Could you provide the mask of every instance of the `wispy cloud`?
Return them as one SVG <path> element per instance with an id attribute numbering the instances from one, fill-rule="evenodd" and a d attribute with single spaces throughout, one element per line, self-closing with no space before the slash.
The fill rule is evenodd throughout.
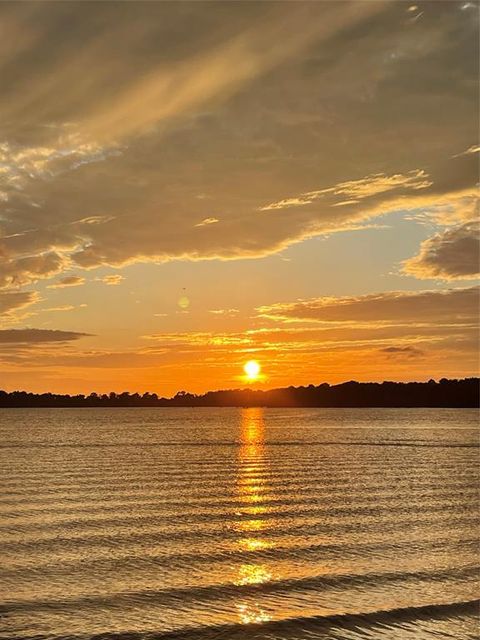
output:
<path id="1" fill-rule="evenodd" d="M 472 340 L 475 336 L 477 320 L 477 307 L 480 300 L 480 288 L 475 287 L 464 289 L 453 289 L 445 291 L 389 292 L 352 298 L 323 298 L 259 307 L 259 317 L 268 320 L 277 320 L 279 325 L 232 332 L 195 332 L 161 333 L 144 336 L 164 350 L 172 349 L 185 353 L 208 350 L 239 354 L 255 351 L 259 353 L 275 352 L 287 354 L 294 352 L 343 351 L 362 349 L 376 349 L 386 354 L 418 356 L 423 352 L 422 345 L 429 348 L 460 340 Z M 309 321 L 310 325 L 302 326 L 283 325 L 283 319 L 292 317 Z"/>
<path id="2" fill-rule="evenodd" d="M 206 226 L 217 223 L 220 221 L 216 218 L 214 217 L 210 217 L 204 219 L 200 222 L 195 225 L 197 227 L 201 227 Z"/>
<path id="3" fill-rule="evenodd" d="M 96 278 L 96 281 L 102 282 L 107 285 L 112 286 L 116 286 L 120 284 L 125 278 L 123 275 L 119 274 L 111 274 L 100 278 Z"/>
<path id="4" fill-rule="evenodd" d="M 27 291 L 22 292 L 18 291 L 19 292 L 0 292 L 0 315 L 7 314 L 29 306 L 39 301 L 40 297 L 37 292 Z"/>
<path id="5" fill-rule="evenodd" d="M 411 346 L 391 346 L 380 349 L 380 353 L 387 354 L 387 356 L 394 358 L 419 358 L 424 356 L 424 351 L 415 347 Z"/>
<path id="6" fill-rule="evenodd" d="M 84 303 L 83 303 L 79 305 L 64 305 L 53 307 L 46 308 L 40 311 L 51 312 L 62 312 L 71 311 L 87 307 L 88 306 Z"/>
<path id="7" fill-rule="evenodd" d="M 308 299 L 290 303 L 281 303 L 259 307 L 257 311 L 261 317 L 281 320 L 286 319 L 306 320 L 320 322 L 385 322 L 397 325 L 404 323 L 420 324 L 424 323 L 431 324 L 445 323 L 449 324 L 461 322 L 476 323 L 480 291 L 478 287 L 467 288 L 432 291 L 399 291 L 370 294 L 354 297 L 328 297 Z"/>
<path id="8" fill-rule="evenodd" d="M 228 309 L 217 309 L 209 310 L 209 313 L 219 316 L 235 316 L 239 314 L 239 310 L 234 308 L 230 308 Z"/>
<path id="9" fill-rule="evenodd" d="M 181 116 L 214 100 L 227 98 L 289 58 L 308 48 L 313 42 L 317 43 L 332 37 L 341 29 L 352 26 L 382 9 L 383 2 L 361 4 L 353 2 L 342 6 L 323 6 L 321 14 L 314 5 L 297 5 L 294 9 L 281 6 L 270 7 L 251 24 L 233 34 L 224 42 L 216 43 L 205 52 L 188 57 L 168 66 L 161 64 L 136 79 L 126 87 L 120 87 L 111 99 L 104 102 L 93 116 L 87 119 L 83 126 L 96 139 L 118 140 L 141 132 L 167 119 Z M 143 35 L 132 26 L 132 37 L 140 39 Z M 150 27 L 142 25 L 141 32 Z"/>
<path id="10" fill-rule="evenodd" d="M 79 286 L 85 284 L 85 278 L 80 276 L 76 276 L 67 276 L 63 278 L 57 282 L 47 286 L 49 288 L 62 288 Z"/>
<path id="11" fill-rule="evenodd" d="M 332 206 L 344 206 L 356 204 L 361 200 L 400 189 L 418 190 L 427 188 L 433 184 L 424 170 L 414 170 L 405 175 L 399 174 L 390 175 L 376 174 L 358 180 L 340 183 L 334 186 L 316 191 L 312 191 L 263 206 L 260 210 L 267 211 L 308 205 L 327 196 L 331 199 L 338 197 L 338 201 L 328 202 Z"/>
<path id="12" fill-rule="evenodd" d="M 80 339 L 80 338 L 89 336 L 89 334 L 70 331 L 43 329 L 4 329 L 0 331 L 0 343 L 19 344 L 47 343 L 54 342 L 68 342 Z"/>

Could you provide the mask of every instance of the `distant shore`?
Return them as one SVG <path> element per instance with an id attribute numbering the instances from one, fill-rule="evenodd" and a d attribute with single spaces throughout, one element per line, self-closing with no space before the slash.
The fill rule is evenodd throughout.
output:
<path id="1" fill-rule="evenodd" d="M 67 395 L 47 393 L 37 394 L 24 391 L 0 392 L 0 408 L 85 407 L 283 407 L 299 408 L 304 407 L 389 407 L 476 408 L 480 406 L 480 378 L 450 379 L 443 378 L 439 381 L 431 380 L 424 382 L 401 382 L 363 383 L 352 381 L 336 385 L 323 384 L 266 390 L 241 389 L 212 391 L 199 395 L 181 391 L 171 398 L 160 397 L 154 393 L 143 394 L 126 392 L 120 393 L 80 395 Z"/>

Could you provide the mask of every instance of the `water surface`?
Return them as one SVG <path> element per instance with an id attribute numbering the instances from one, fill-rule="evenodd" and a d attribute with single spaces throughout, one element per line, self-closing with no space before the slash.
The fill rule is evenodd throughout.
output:
<path id="1" fill-rule="evenodd" d="M 478 481 L 477 414 L 474 410 L 398 409 L 184 409 L 3 409 L 0 414 L 0 544 L 2 548 L 0 638 L 5 639 L 173 638 L 189 640 L 275 640 L 332 639 L 425 640 L 477 638 L 478 557 L 477 528 Z"/>

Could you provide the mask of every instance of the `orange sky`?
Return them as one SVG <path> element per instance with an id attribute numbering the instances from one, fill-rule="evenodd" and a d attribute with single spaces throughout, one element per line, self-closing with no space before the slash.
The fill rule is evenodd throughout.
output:
<path id="1" fill-rule="evenodd" d="M 351 380 L 403 380 L 469 376 L 478 374 L 478 218 L 476 207 L 478 172 L 478 24 L 473 3 L 352 2 L 200 3 L 3 3 L 0 16 L 5 32 L 0 44 L 3 100 L 0 106 L 0 370 L 3 389 L 64 392 L 153 391 L 166 396 L 182 389 L 194 392 L 250 385 L 259 388 Z M 243 364 L 251 358 L 262 363 L 262 377 L 253 383 L 244 379 Z"/>

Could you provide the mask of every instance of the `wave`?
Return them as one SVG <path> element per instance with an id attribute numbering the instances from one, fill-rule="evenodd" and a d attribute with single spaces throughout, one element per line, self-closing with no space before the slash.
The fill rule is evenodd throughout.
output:
<path id="1" fill-rule="evenodd" d="M 138 531 L 121 531 L 120 527 L 113 531 L 99 531 L 94 528 L 79 533 L 78 528 L 73 528 L 70 535 L 59 535 L 58 531 L 45 538 L 1 540 L 3 552 L 12 551 L 20 552 L 33 546 L 38 550 L 62 545 L 89 546 L 93 543 L 116 547 L 120 544 L 144 540 L 152 543 L 177 540 L 184 541 L 205 539 L 211 542 L 215 540 L 236 540 L 240 532 L 233 526 L 227 529 L 220 524 L 217 528 L 202 531 L 195 525 L 182 528 L 160 527 L 142 528 Z M 427 510 L 420 516 L 415 513 L 409 518 L 398 518 L 394 520 L 363 522 L 361 528 L 362 532 L 398 531 L 399 526 L 407 527 L 413 525 L 417 528 L 421 526 L 442 524 L 476 526 L 479 521 L 477 517 L 466 517 L 444 510 L 432 512 L 435 517 L 424 517 Z M 312 523 L 299 522 L 296 524 L 255 531 L 255 536 L 266 540 L 285 535 L 299 535 L 303 537 L 312 535 L 355 532 L 359 530 L 359 525 L 355 518 L 352 522 L 336 521 L 326 521 L 324 518 Z"/>
<path id="2" fill-rule="evenodd" d="M 91 488 L 87 491 L 58 491 L 54 489 L 50 491 L 36 492 L 32 495 L 22 495 L 25 491 L 16 493 L 6 492 L 0 496 L 0 507 L 10 506 L 17 507 L 24 504 L 57 504 L 61 502 L 77 504 L 79 499 L 84 499 L 90 495 L 95 495 L 98 499 L 98 486 Z M 352 480 L 343 482 L 314 484 L 304 483 L 295 495 L 312 495 L 320 496 L 345 495 L 348 489 L 348 495 L 356 496 L 356 492 L 351 492 Z M 106 504 L 123 499 L 136 500 L 145 496 L 145 489 L 114 491 L 109 495 L 102 496 L 102 503 Z M 408 492 L 409 496 L 418 489 L 434 490 L 438 487 L 432 482 L 416 482 L 414 486 L 399 477 L 395 482 L 396 489 L 399 493 L 402 489 Z M 478 489 L 478 483 L 474 482 L 472 477 L 472 481 L 450 482 L 443 481 L 442 489 Z M 363 495 L 392 487 L 392 480 L 369 487 L 362 484 L 357 493 Z M 212 483 L 212 487 L 218 489 L 207 494 L 204 492 L 198 495 L 198 499 L 220 499 L 225 497 L 225 490 Z M 275 495 L 291 494 L 295 486 L 275 487 Z M 155 497 L 172 496 L 171 486 L 167 486 L 155 492 Z M 192 500 L 191 492 L 187 499 Z M 266 498 L 271 497 L 266 493 Z"/>
<path id="3" fill-rule="evenodd" d="M 257 597 L 261 595 L 279 595 L 302 592 L 359 587 L 367 588 L 390 583 L 411 581 L 442 582 L 454 579 L 467 580 L 478 577 L 478 566 L 444 571 L 423 571 L 401 572 L 396 571 L 358 574 L 349 573 L 277 580 L 256 584 L 243 584 L 221 583 L 203 586 L 169 588 L 171 589 L 130 591 L 119 592 L 102 595 L 86 595 L 72 598 L 58 599 L 42 599 L 12 601 L 0 605 L 0 616 L 19 611 L 33 612 L 45 609 L 49 611 L 85 608 L 117 609 L 140 604 L 146 605 L 157 604 L 174 608 L 181 603 L 183 607 L 187 602 L 207 602 L 230 597 L 234 598 Z"/>
<path id="4" fill-rule="evenodd" d="M 246 624 L 235 624 L 209 625 L 166 632 L 141 632 L 129 631 L 105 632 L 93 635 L 77 634 L 62 635 L 60 640 L 219 640 L 225 638 L 229 640 L 270 640 L 274 637 L 280 637 L 284 640 L 298 640 L 300 632 L 305 637 L 328 637 L 324 634 L 346 631 L 350 634 L 356 632 L 359 638 L 370 637 L 376 631 L 390 630 L 394 633 L 403 624 L 449 620 L 459 620 L 459 626 L 464 630 L 465 618 L 472 622 L 472 633 L 476 626 L 480 599 L 384 609 L 354 613 L 343 613 L 327 615 L 289 617 L 278 620 L 265 621 Z M 34 636 L 21 636 L 22 640 L 50 640 L 61 636 L 35 634 Z M 19 640 L 20 636 L 9 635 L 9 640 Z"/>
<path id="5" fill-rule="evenodd" d="M 235 511 L 186 511 L 180 514 L 170 512 L 159 515 L 148 513 L 126 515 L 118 512 L 106 517 L 81 517 L 61 519 L 55 522 L 29 521 L 20 523 L 15 519 L 8 523 L 0 525 L 0 541 L 3 534 L 26 535 L 77 530 L 88 531 L 108 528 L 110 530 L 128 525 L 140 526 L 144 523 L 170 526 L 174 516 L 176 525 L 210 525 L 216 523 L 233 526 L 252 520 L 252 514 L 239 512 L 241 505 L 234 505 Z M 327 505 L 323 506 L 311 505 L 307 508 L 303 508 L 297 503 L 289 507 L 256 514 L 254 520 L 269 524 L 300 518 L 314 519 L 321 516 L 330 521 L 333 517 L 340 522 L 353 516 L 371 517 L 410 514 L 414 508 L 424 514 L 447 513 L 458 513 L 476 506 L 476 501 L 461 503 L 451 500 L 441 502 L 437 501 L 421 502 L 411 501 L 408 506 L 404 504 L 343 506 Z M 248 502 L 243 508 L 249 507 Z"/>
<path id="6" fill-rule="evenodd" d="M 271 640 L 271 633 L 281 633 L 282 640 L 298 640 L 300 628 L 303 633 L 324 633 L 336 628 L 351 631 L 359 631 L 364 638 L 366 631 L 372 631 L 377 628 L 386 626 L 392 628 L 402 623 L 422 620 L 429 621 L 433 619 L 448 619 L 461 615 L 476 616 L 480 600 L 465 601 L 398 608 L 353 614 L 341 614 L 323 616 L 293 617 L 280 620 L 242 625 L 238 624 L 183 630 L 167 633 L 137 634 L 133 633 L 112 635 L 104 634 L 93 636 L 90 640 L 138 640 L 212 640 L 216 638 L 228 638 L 228 640 Z"/>
<path id="7" fill-rule="evenodd" d="M 81 481 L 70 481 L 62 476 L 60 482 L 53 474 L 43 479 L 37 479 L 33 481 L 20 478 L 2 483 L 3 488 L 2 497 L 11 499 L 17 496 L 25 496 L 26 492 L 34 493 L 40 497 L 54 494 L 58 495 L 63 492 L 88 494 L 106 484 L 115 492 L 126 492 L 157 490 L 165 492 L 175 482 L 175 487 L 190 490 L 193 485 L 196 489 L 203 488 L 217 489 L 224 481 L 226 471 L 216 475 L 208 475 L 202 472 L 193 474 L 186 478 L 175 474 L 157 474 L 146 479 L 144 475 L 128 478 L 124 477 L 120 478 L 90 477 Z M 246 475 L 241 469 L 236 474 L 242 478 L 244 485 L 246 480 L 268 485 L 269 490 L 286 490 L 297 488 L 305 490 L 311 487 L 319 489 L 330 487 L 342 487 L 350 489 L 354 478 L 361 477 L 363 484 L 368 483 L 374 487 L 383 486 L 377 482 L 385 479 L 385 471 L 367 472 L 361 469 L 354 474 L 351 469 L 331 473 L 310 469 L 308 475 L 287 474 L 280 471 Z M 472 466 L 472 470 L 455 473 L 455 480 L 471 481 L 476 473 L 476 468 Z M 391 479 L 400 485 L 408 469 L 396 468 L 396 475 Z M 423 469 L 417 466 L 416 473 L 421 474 Z M 315 470 L 319 475 L 312 477 Z M 429 467 L 424 467 L 425 471 L 430 471 Z M 144 468 L 141 473 L 145 474 Z"/>
<path id="8" fill-rule="evenodd" d="M 196 497 L 187 496 L 184 500 L 145 497 L 140 499 L 136 496 L 125 496 L 121 498 L 114 497 L 109 500 L 84 500 L 70 499 L 63 502 L 54 501 L 52 507 L 50 501 L 46 503 L 42 501 L 21 503 L 16 501 L 15 510 L 11 509 L 10 505 L 0 504 L 0 514 L 12 519 L 33 516 L 83 514 L 118 512 L 124 509 L 131 511 L 133 506 L 145 510 L 163 508 L 209 507 L 213 501 L 218 509 L 229 507 L 242 508 L 251 506 L 251 502 L 238 496 L 226 498 L 224 493 Z M 476 498 L 479 491 L 478 485 L 469 483 L 453 485 L 453 490 L 449 490 L 449 485 L 437 487 L 430 487 L 425 491 L 423 486 L 412 487 L 403 494 L 397 489 L 393 491 L 380 491 L 374 494 L 366 494 L 364 489 L 352 491 L 347 494 L 343 491 L 329 490 L 324 499 L 332 498 L 336 500 L 338 496 L 348 499 L 348 503 L 359 502 L 366 506 L 365 495 L 377 504 L 381 502 L 396 502 L 406 498 L 418 500 L 429 499 L 456 499 L 468 497 Z M 289 506 L 317 505 L 319 494 L 323 499 L 323 494 L 319 491 L 315 497 L 304 497 L 300 494 L 290 497 L 286 494 L 283 498 L 265 494 L 262 500 L 262 505 L 268 507 Z M 357 500 L 356 495 L 364 500 Z"/>
<path id="9" fill-rule="evenodd" d="M 260 563 L 268 561 L 307 559 L 311 562 L 315 554 L 320 554 L 324 562 L 326 558 L 334 558 L 338 555 L 344 561 L 348 559 L 368 555 L 384 555 L 390 553 L 398 553 L 407 554 L 423 552 L 447 551 L 458 555 L 467 551 L 477 551 L 478 538 L 453 539 L 423 538 L 414 537 L 416 539 L 396 542 L 371 542 L 334 544 L 328 543 L 287 546 L 254 550 L 228 550 L 204 553 L 145 554 L 142 550 L 134 554 L 130 548 L 123 557 L 103 558 L 83 558 L 70 561 L 53 562 L 49 560 L 36 563 L 34 568 L 30 565 L 26 567 L 5 569 L 1 573 L 3 579 L 17 579 L 22 576 L 28 577 L 34 573 L 45 575 L 50 574 L 55 577 L 62 575 L 69 575 L 72 571 L 81 570 L 94 573 L 99 570 L 104 571 L 115 571 L 118 567 L 120 559 L 124 570 L 126 564 L 133 569 L 148 567 L 165 567 L 176 566 L 202 565 L 228 563 Z"/>
<path id="10" fill-rule="evenodd" d="M 203 442 L 191 441 L 171 441 L 169 442 L 127 442 L 105 443 L 77 443 L 73 444 L 67 443 L 36 442 L 22 443 L 6 443 L 0 444 L 0 449 L 20 448 L 25 449 L 51 448 L 84 449 L 101 449 L 106 448 L 111 449 L 132 447 L 136 449 L 155 448 L 188 447 L 205 447 L 210 449 L 212 446 L 237 448 L 243 445 L 240 441 L 207 441 Z M 480 448 L 480 444 L 475 442 L 469 443 L 453 443 L 399 441 L 378 442 L 366 441 L 307 441 L 264 441 L 264 447 L 278 447 L 297 446 L 301 447 L 344 446 L 389 447 L 411 447 L 434 448 Z"/>
<path id="11" fill-rule="evenodd" d="M 238 531 L 230 530 L 201 533 L 197 527 L 188 531 L 175 531 L 158 532 L 144 531 L 132 533 L 116 533 L 115 537 L 102 533 L 94 533 L 86 537 L 53 537 L 49 539 L 28 541 L 1 542 L 4 553 L 10 552 L 21 553 L 33 548 L 37 551 L 69 546 L 77 548 L 89 548 L 93 545 L 102 545 L 106 548 L 117 548 L 121 545 L 145 542 L 156 544 L 166 541 L 178 541 L 182 542 L 208 540 L 210 544 L 214 541 L 229 541 L 238 539 Z M 460 517 L 454 519 L 450 517 L 443 520 L 436 518 L 424 518 L 420 520 L 416 517 L 410 519 L 384 523 L 380 527 L 378 522 L 374 522 L 368 527 L 362 525 L 362 533 L 374 530 L 374 533 L 383 532 L 391 532 L 398 533 L 399 526 L 407 527 L 413 524 L 418 532 L 423 527 L 433 530 L 431 525 L 448 526 L 464 526 L 471 528 L 478 526 L 480 521 L 477 517 Z M 298 533 L 301 537 L 323 534 L 329 535 L 341 533 L 357 533 L 359 529 L 357 524 L 336 526 L 326 524 L 313 526 L 300 525 L 280 528 L 269 531 L 255 531 L 255 537 L 264 540 L 276 539 L 287 535 L 292 536 Z"/>

